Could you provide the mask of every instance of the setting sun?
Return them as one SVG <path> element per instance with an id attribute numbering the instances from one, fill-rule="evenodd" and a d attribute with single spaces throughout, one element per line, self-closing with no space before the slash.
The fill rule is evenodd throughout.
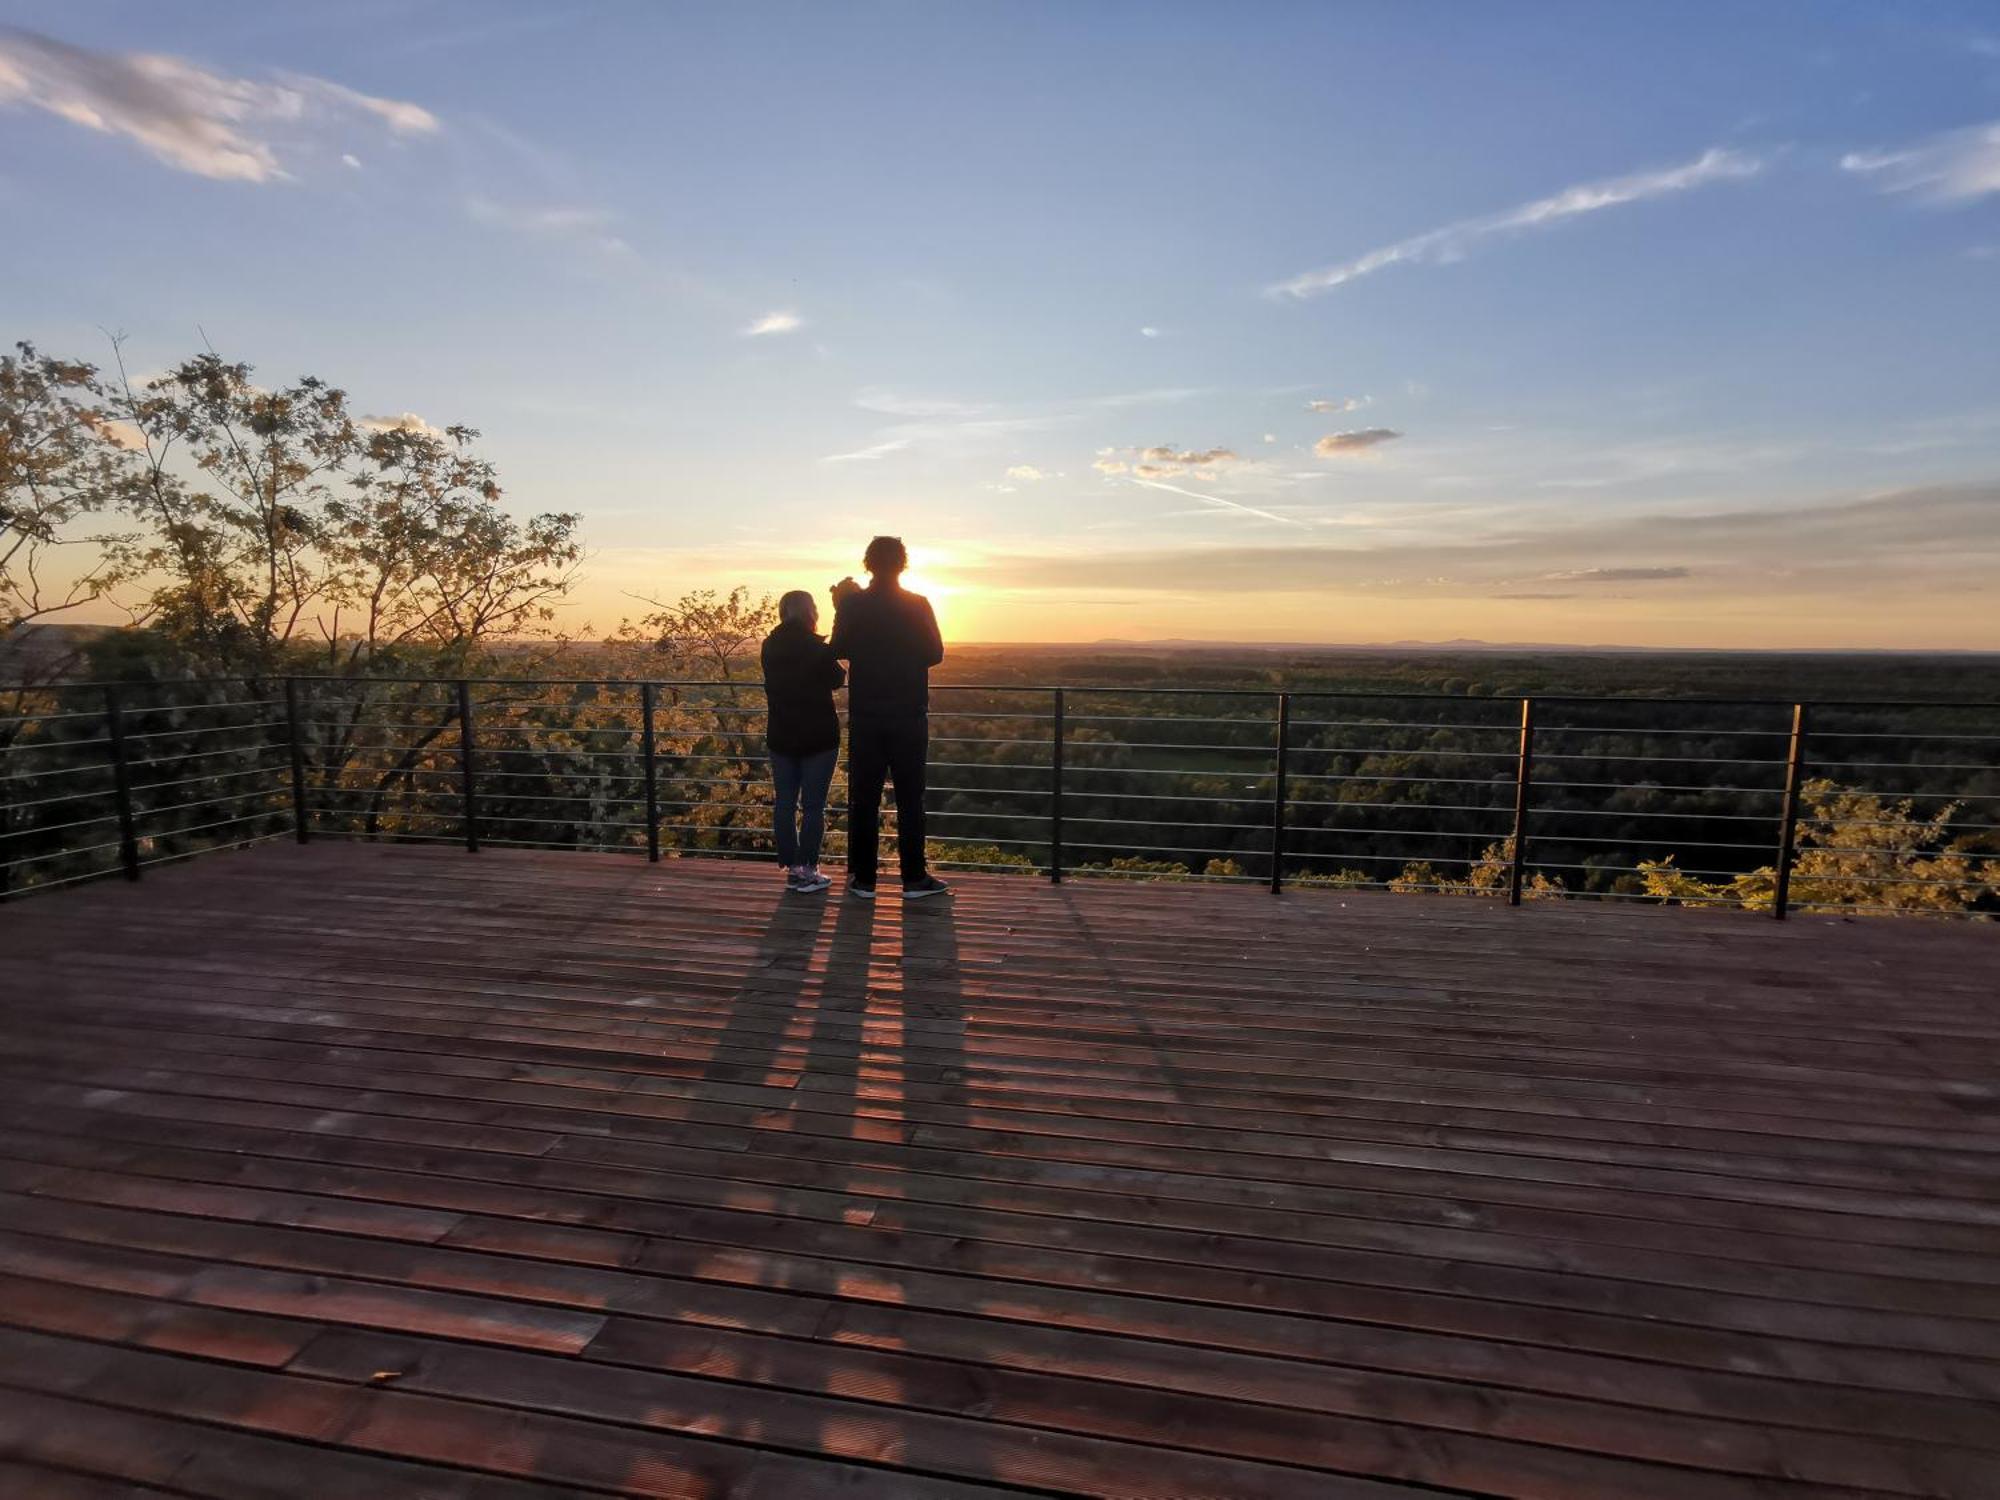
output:
<path id="1" fill-rule="evenodd" d="M 941 630 L 948 640 L 958 638 L 962 612 L 955 597 L 961 591 L 951 580 L 952 554 L 945 548 L 912 543 L 908 548 L 911 562 L 902 579 L 905 588 L 929 598 Z"/>

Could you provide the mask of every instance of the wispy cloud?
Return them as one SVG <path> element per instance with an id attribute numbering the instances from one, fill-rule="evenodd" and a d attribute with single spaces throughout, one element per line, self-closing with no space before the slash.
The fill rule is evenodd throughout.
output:
<path id="1" fill-rule="evenodd" d="M 1347 456 L 1366 452 L 1385 443 L 1401 437 L 1402 433 L 1397 430 L 1377 427 L 1330 434 L 1319 439 L 1315 445 L 1315 452 L 1322 457 Z"/>
<path id="2" fill-rule="evenodd" d="M 1885 191 L 1913 193 L 1935 202 L 1962 202 L 2000 191 L 2000 122 L 1942 132 L 1895 151 L 1852 152 L 1841 159 L 1842 169 L 1874 179 Z"/>
<path id="3" fill-rule="evenodd" d="M 1584 582 L 1624 582 L 1669 580 L 1690 577 L 1691 570 L 1684 566 L 1638 566 L 1634 567 L 1598 567 L 1550 572 L 1540 575 L 1544 581 L 1577 583 Z"/>
<path id="4" fill-rule="evenodd" d="M 1141 336 L 1150 339 L 1156 339 L 1162 336 L 1162 330 L 1154 326 L 1148 325 L 1142 327 L 1138 330 Z"/>
<path id="5" fill-rule="evenodd" d="M 436 115 L 416 104 L 368 95 L 329 80 L 280 72 L 260 80 L 216 73 L 175 57 L 158 54 L 97 52 L 24 29 L 0 27 L 0 106 L 37 108 L 83 128 L 128 139 L 170 168 L 213 179 L 263 183 L 291 178 L 297 157 L 328 149 L 329 139 L 357 123 L 398 136 L 432 135 L 441 129 Z"/>
<path id="6" fill-rule="evenodd" d="M 888 439 L 858 450 L 824 456 L 820 462 L 831 464 L 873 460 L 909 448 L 913 439 L 905 436 Z"/>
<path id="7" fill-rule="evenodd" d="M 1372 404 L 1372 396 L 1365 395 L 1360 397 L 1342 398 L 1326 398 L 1312 399 L 1305 403 L 1305 408 L 1313 412 L 1327 414 L 1336 414 L 1352 412 Z"/>
<path id="8" fill-rule="evenodd" d="M 1194 499 L 1211 508 L 1243 514 L 1286 525 L 1303 526 L 1301 521 L 1252 507 L 1217 495 L 1187 489 L 1155 479 L 1134 477 L 1130 482 L 1143 487 L 1173 493 Z"/>
<path id="9" fill-rule="evenodd" d="M 758 337 L 789 334 L 804 326 L 804 320 L 796 311 L 780 310 L 767 313 L 742 330 L 744 337 Z"/>
<path id="10" fill-rule="evenodd" d="M 520 204 L 504 202 L 479 194 L 468 194 L 462 202 L 467 215 L 478 223 L 537 238 L 571 243 L 613 258 L 630 257 L 636 253 L 630 243 L 613 231 L 617 220 L 609 211 L 585 206 Z"/>
<path id="11" fill-rule="evenodd" d="M 1046 473 L 1033 465 L 1019 464 L 1009 467 L 1006 471 L 1007 478 L 1027 483 L 1039 482 L 1049 477 Z"/>
<path id="12" fill-rule="evenodd" d="M 1369 252 L 1359 257 L 1297 276 L 1269 288 L 1270 294 L 1304 300 L 1396 264 L 1448 264 L 1465 258 L 1480 242 L 1549 227 L 1579 216 L 1609 208 L 1683 192 L 1716 182 L 1755 176 L 1764 166 L 1760 158 L 1741 152 L 1714 147 L 1687 164 L 1580 184 L 1503 212 L 1464 220 Z"/>
<path id="13" fill-rule="evenodd" d="M 1204 388 L 1159 388 L 1029 405 L 1016 405 L 870 387 L 857 392 L 852 402 L 861 409 L 903 419 L 878 428 L 871 436 L 874 440 L 851 455 L 834 455 L 837 460 L 854 456 L 874 457 L 908 448 L 989 443 L 998 438 L 1071 426 L 1104 411 L 1180 402 L 1204 394 Z M 1137 448 L 1121 450 L 1136 456 Z"/>
<path id="14" fill-rule="evenodd" d="M 1660 596 L 1682 601 L 1716 597 L 1781 601 L 1813 593 L 1840 600 L 1851 612 L 1896 591 L 1926 597 L 1938 590 L 1991 589 L 2000 563 L 2000 531 L 1992 525 L 2000 487 L 1989 484 L 1923 488 L 1795 506 L 1697 510 L 1681 508 L 1634 515 L 1554 516 L 1414 538 L 1368 529 L 1341 531 L 1341 542 L 1302 539 L 1256 546 L 1193 546 L 989 556 L 961 571 L 965 581 L 979 586 L 1164 590 L 1246 594 L 1376 589 L 1415 596 L 1489 597 L 1497 591 L 1577 594 L 1595 601 L 1608 597 L 1592 584 L 1685 580 Z M 1651 570 L 1606 563 L 1603 559 L 1666 554 L 1684 561 Z M 1214 506 L 1219 497 L 1167 487 Z"/>
<path id="15" fill-rule="evenodd" d="M 1210 393 L 1210 387 L 1172 387 L 1117 393 L 1087 399 L 1082 404 L 1091 407 L 1114 410 L 1154 404 L 1170 404 L 1182 402 Z"/>
<path id="16" fill-rule="evenodd" d="M 881 414 L 920 419 L 967 419 L 981 416 L 993 410 L 989 403 L 966 402 L 955 398 L 910 394 L 877 387 L 871 387 L 856 393 L 852 400 L 856 407 Z"/>

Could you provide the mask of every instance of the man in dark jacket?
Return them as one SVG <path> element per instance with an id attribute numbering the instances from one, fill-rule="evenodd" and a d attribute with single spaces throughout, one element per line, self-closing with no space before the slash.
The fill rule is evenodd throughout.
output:
<path id="1" fill-rule="evenodd" d="M 906 549 L 898 537 L 875 537 L 863 557 L 872 581 L 865 590 L 847 578 L 833 588 L 836 616 L 830 642 L 832 654 L 849 662 L 849 879 L 854 896 L 874 899 L 878 864 L 880 804 L 886 778 L 894 787 L 904 900 L 945 894 L 949 886 L 928 873 L 925 852 L 924 790 L 928 744 L 928 669 L 943 660 L 943 645 L 932 608 L 926 598 L 902 589 L 899 578 L 907 565 Z"/>

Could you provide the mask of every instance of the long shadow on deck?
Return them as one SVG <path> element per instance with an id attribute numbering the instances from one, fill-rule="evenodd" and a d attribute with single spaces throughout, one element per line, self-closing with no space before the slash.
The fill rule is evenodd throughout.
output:
<path id="1" fill-rule="evenodd" d="M 960 963 L 956 913 L 948 896 L 903 906 L 901 964 L 904 983 L 901 1004 L 905 1043 L 904 1098 L 925 1103 L 925 1111 L 917 1120 L 906 1120 L 905 1140 L 930 1127 L 948 1132 L 971 1127 L 967 1071 L 970 1067 L 969 1026 Z M 929 1024 L 918 1045 L 910 1040 L 909 1023 L 919 1019 Z M 920 1084 L 919 1071 L 906 1060 L 912 1051 L 921 1051 L 926 1057 Z"/>
<path id="2" fill-rule="evenodd" d="M 777 898 L 701 1079 L 705 1083 L 788 1090 L 792 1098 L 770 1105 L 799 1113 L 796 1129 L 852 1136 L 885 1132 L 859 1125 L 864 1107 L 870 1120 L 901 1125 L 899 1138 L 907 1142 L 927 1127 L 962 1125 L 966 1119 L 966 1030 L 955 915 L 946 899 L 906 906 L 887 900 L 872 904 L 836 894 L 806 897 L 783 894 Z M 901 983 L 892 989 L 884 970 L 892 962 Z"/>

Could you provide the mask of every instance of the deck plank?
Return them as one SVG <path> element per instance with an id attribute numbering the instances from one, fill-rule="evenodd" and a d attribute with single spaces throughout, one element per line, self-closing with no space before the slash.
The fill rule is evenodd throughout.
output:
<path id="1" fill-rule="evenodd" d="M 0 909 L 0 1478 L 57 1496 L 173 1494 L 952 1496 L 990 1493 L 1376 1497 L 1433 1492 L 1546 1499 L 2000 1494 L 2000 933 L 1979 924 L 1864 921 L 1330 893 L 968 877 L 951 902 L 915 908 L 785 897 L 762 868 L 693 861 L 318 844 L 233 854 Z"/>

